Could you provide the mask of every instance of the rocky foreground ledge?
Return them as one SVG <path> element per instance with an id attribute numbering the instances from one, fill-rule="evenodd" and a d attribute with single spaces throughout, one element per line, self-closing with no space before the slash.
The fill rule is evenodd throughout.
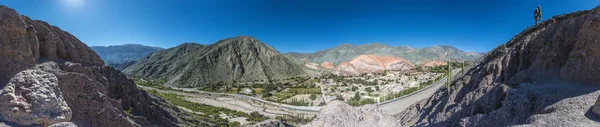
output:
<path id="1" fill-rule="evenodd" d="M 359 107 L 354 107 L 342 101 L 338 100 L 335 100 L 328 103 L 321 111 L 313 121 L 303 126 L 308 127 L 337 127 L 335 126 L 344 127 L 386 127 L 401 126 L 393 118 L 392 116 L 386 115 L 381 112 L 381 110 L 374 105 L 367 105 Z"/>
<path id="2" fill-rule="evenodd" d="M 591 10 L 575 12 L 570 14 L 555 16 L 535 26 L 527 28 L 508 42 L 499 46 L 488 53 L 469 68 L 464 74 L 452 76 L 456 77 L 451 83 L 450 87 L 443 87 L 430 97 L 411 106 L 406 110 L 391 117 L 381 114 L 376 107 L 369 106 L 354 108 L 339 102 L 333 102 L 323 109 L 316 119 L 306 126 L 324 126 L 377 127 L 416 126 L 448 127 L 461 126 L 465 127 L 480 126 L 572 126 L 583 127 L 600 126 L 600 68 L 596 66 L 600 64 L 600 7 Z"/>
<path id="3" fill-rule="evenodd" d="M 0 126 L 70 126 L 93 127 L 137 127 L 142 126 L 146 127 L 161 126 L 192 126 L 196 125 L 215 126 L 214 124 L 196 120 L 187 115 L 181 113 L 179 109 L 161 99 L 138 89 L 134 83 L 119 71 L 109 66 L 105 66 L 103 61 L 86 45 L 70 34 L 57 27 L 42 21 L 33 20 L 19 14 L 13 9 L 0 5 L 0 89 Z"/>

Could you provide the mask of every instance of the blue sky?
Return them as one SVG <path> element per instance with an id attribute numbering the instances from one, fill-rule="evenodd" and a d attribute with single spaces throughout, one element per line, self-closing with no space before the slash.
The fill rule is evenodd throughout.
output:
<path id="1" fill-rule="evenodd" d="M 377 42 L 395 46 L 411 46 L 419 48 L 435 45 L 451 45 L 466 51 L 486 52 L 499 45 L 505 43 L 515 35 L 533 23 L 533 9 L 541 4 L 544 20 L 554 15 L 590 9 L 600 4 L 599 0 L 419 0 L 415 1 L 393 0 L 384 1 L 374 0 L 337 0 L 333 1 L 319 0 L 242 0 L 238 1 L 224 0 L 93 0 L 1 0 L 0 3 L 15 9 L 22 14 L 38 20 L 44 20 L 69 32 L 90 46 L 127 44 L 132 43 L 168 48 L 176 46 L 184 42 L 195 42 L 203 44 L 210 44 L 222 39 L 242 35 L 252 36 L 274 47 L 281 52 L 313 52 L 333 47 L 345 43 L 356 45 Z"/>

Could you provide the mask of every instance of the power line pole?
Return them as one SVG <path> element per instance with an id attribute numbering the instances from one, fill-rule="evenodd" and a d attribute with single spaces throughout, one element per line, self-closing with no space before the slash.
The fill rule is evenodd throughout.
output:
<path id="1" fill-rule="evenodd" d="M 448 77 L 447 75 L 448 79 L 447 77 L 447 82 L 446 84 L 448 92 L 450 92 L 450 86 L 452 74 L 451 65 L 450 61 L 448 61 L 447 67 L 447 71 Z"/>
<path id="2" fill-rule="evenodd" d="M 465 73 L 465 68 L 464 64 L 465 66 L 465 61 L 462 61 L 462 71 L 461 71 L 464 76 Z"/>

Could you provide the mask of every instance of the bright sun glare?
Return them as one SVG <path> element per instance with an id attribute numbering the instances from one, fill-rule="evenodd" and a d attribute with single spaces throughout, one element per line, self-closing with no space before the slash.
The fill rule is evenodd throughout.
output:
<path id="1" fill-rule="evenodd" d="M 79 8 L 83 5 L 83 1 L 85 0 L 61 0 L 68 6 L 66 7 L 73 8 Z"/>

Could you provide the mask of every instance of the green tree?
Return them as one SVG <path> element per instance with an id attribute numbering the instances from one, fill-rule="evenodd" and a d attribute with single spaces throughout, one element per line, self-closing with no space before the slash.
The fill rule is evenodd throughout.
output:
<path id="1" fill-rule="evenodd" d="M 369 87 L 365 88 L 365 91 L 369 93 L 373 92 L 374 91 L 370 88 L 372 87 Z"/>
<path id="2" fill-rule="evenodd" d="M 376 91 L 380 91 L 380 87 L 378 86 L 375 87 Z"/>
<path id="3" fill-rule="evenodd" d="M 240 123 L 236 121 L 232 121 L 234 122 L 229 122 L 228 125 L 228 127 L 235 127 L 240 126 Z"/>
<path id="4" fill-rule="evenodd" d="M 310 94 L 309 98 L 312 100 L 314 100 L 318 97 L 314 94 Z"/>
<path id="5" fill-rule="evenodd" d="M 344 101 L 344 98 L 340 95 L 336 95 L 336 100 L 339 100 Z"/>
<path id="6" fill-rule="evenodd" d="M 357 100 L 356 101 L 360 100 L 361 96 L 360 98 L 360 93 L 358 92 L 356 92 L 353 99 Z"/>

